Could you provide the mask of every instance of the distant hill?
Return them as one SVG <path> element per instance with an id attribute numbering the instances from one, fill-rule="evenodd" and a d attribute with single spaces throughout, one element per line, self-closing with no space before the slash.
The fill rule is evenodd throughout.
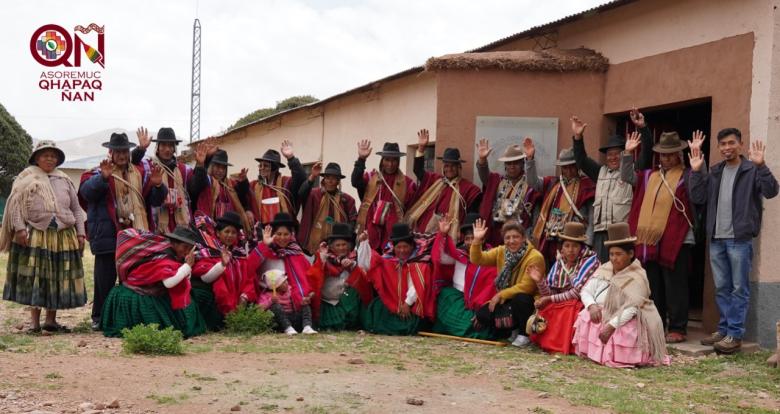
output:
<path id="1" fill-rule="evenodd" d="M 132 142 L 137 142 L 135 134 L 125 129 L 119 128 L 109 129 L 100 131 L 84 136 L 57 141 L 57 145 L 65 152 L 66 160 L 75 160 L 88 157 L 93 157 L 107 154 L 107 149 L 101 145 L 104 142 L 108 141 L 112 133 L 126 133 Z"/>

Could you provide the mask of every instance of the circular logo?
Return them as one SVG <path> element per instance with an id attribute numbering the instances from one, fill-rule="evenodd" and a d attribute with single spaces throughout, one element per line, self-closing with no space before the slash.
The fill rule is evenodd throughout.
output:
<path id="1" fill-rule="evenodd" d="M 60 58 L 67 49 L 67 44 L 63 34 L 56 30 L 45 30 L 36 41 L 36 51 L 41 58 L 50 61 L 54 61 Z"/>

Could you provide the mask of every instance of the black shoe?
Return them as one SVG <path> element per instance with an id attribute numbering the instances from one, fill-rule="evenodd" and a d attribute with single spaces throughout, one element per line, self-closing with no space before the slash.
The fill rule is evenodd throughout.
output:
<path id="1" fill-rule="evenodd" d="M 53 332 L 62 333 L 70 333 L 71 331 L 70 329 L 63 325 L 61 325 L 57 323 L 56 323 L 52 325 L 42 325 L 41 328 L 45 331 L 55 333 Z"/>

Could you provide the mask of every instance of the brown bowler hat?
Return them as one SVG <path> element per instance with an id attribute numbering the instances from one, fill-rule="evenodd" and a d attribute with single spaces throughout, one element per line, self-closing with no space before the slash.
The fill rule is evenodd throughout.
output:
<path id="1" fill-rule="evenodd" d="M 520 160 L 525 159 L 526 157 L 525 153 L 521 145 L 516 144 L 510 146 L 506 148 L 502 157 L 498 158 L 498 162 L 508 162 Z"/>
<path id="2" fill-rule="evenodd" d="M 604 246 L 622 245 L 620 244 L 635 243 L 637 238 L 631 236 L 630 231 L 629 225 L 626 223 L 616 223 L 608 225 L 607 230 L 608 236 L 608 240 L 604 242 Z"/>
<path id="3" fill-rule="evenodd" d="M 571 241 L 583 243 L 587 241 L 586 230 L 585 226 L 579 222 L 572 221 L 565 223 L 563 231 L 556 236 L 561 239 Z"/>
<path id="4" fill-rule="evenodd" d="M 677 132 L 671 131 L 673 132 L 665 132 L 661 134 L 658 144 L 653 146 L 653 151 L 660 153 L 675 153 L 683 150 L 688 147 L 688 143 L 684 140 L 681 140 Z"/>

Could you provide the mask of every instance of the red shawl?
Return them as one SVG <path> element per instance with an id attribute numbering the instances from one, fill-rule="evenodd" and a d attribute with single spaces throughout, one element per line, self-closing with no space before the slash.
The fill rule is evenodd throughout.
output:
<path id="1" fill-rule="evenodd" d="M 319 311 L 321 303 L 321 290 L 324 283 L 325 277 L 338 277 L 344 269 L 341 265 L 326 261 L 324 264 L 317 253 L 314 264 L 309 269 L 307 273 L 308 282 L 315 294 L 312 300 L 312 312 L 315 320 L 319 320 Z M 367 305 L 373 297 L 371 287 L 367 282 L 365 273 L 360 267 L 356 265 L 349 275 L 346 281 L 347 285 L 357 290 L 363 305 Z"/>
<path id="2" fill-rule="evenodd" d="M 248 196 L 251 209 L 256 221 L 264 225 L 270 222 L 276 214 L 281 211 L 286 211 L 294 217 L 298 214 L 294 204 L 297 196 L 290 193 L 291 177 L 287 176 L 281 176 L 281 183 L 282 193 L 288 198 L 286 199 L 279 197 L 279 208 L 271 208 L 267 206 L 259 204 L 255 195 L 258 184 L 258 180 L 254 180 L 249 183 L 250 190 Z M 262 199 L 278 197 L 277 190 L 270 187 L 271 186 L 264 185 L 261 191 Z"/>
<path id="3" fill-rule="evenodd" d="M 495 246 L 503 244 L 503 239 L 501 235 L 501 227 L 493 222 L 493 209 L 498 191 L 499 185 L 504 177 L 497 173 L 490 173 L 487 183 L 483 183 L 483 197 L 479 212 L 480 217 L 487 221 L 488 233 L 486 242 Z M 523 200 L 524 203 L 530 203 L 532 206 L 537 204 L 541 194 L 535 191 L 529 186 Z M 523 227 L 528 228 L 532 223 L 532 217 L 523 211 L 521 215 Z"/>
<path id="4" fill-rule="evenodd" d="M 465 277 L 464 292 L 464 301 L 467 309 L 476 310 L 489 301 L 496 293 L 494 282 L 498 272 L 494 266 L 479 266 L 469 262 L 469 252 L 455 248 L 453 240 L 449 236 L 438 234 L 434 243 L 432 257 L 437 293 L 442 287 L 451 285 L 455 265 L 445 265 L 441 263 L 441 256 L 444 252 L 460 263 L 467 265 Z"/>
<path id="5" fill-rule="evenodd" d="M 247 259 L 243 257 L 234 257 L 226 267 L 224 273 L 220 276 L 210 285 L 215 297 L 217 307 L 220 313 L 224 315 L 236 309 L 239 303 L 242 294 L 246 295 L 248 303 L 255 302 L 257 298 L 255 287 L 255 280 L 251 277 L 247 277 L 246 269 Z M 205 258 L 197 261 L 193 269 L 193 277 L 201 277 L 209 271 L 213 266 L 221 261 L 221 258 Z"/>
<path id="6" fill-rule="evenodd" d="M 293 305 L 296 310 L 301 308 L 303 297 L 308 296 L 313 291 L 308 282 L 307 273 L 311 266 L 307 259 L 301 252 L 299 247 L 295 245 L 296 249 L 289 249 L 273 248 L 261 243 L 252 250 L 247 259 L 246 268 L 246 275 L 258 284 L 262 274 L 264 262 L 268 259 L 275 259 L 284 261 L 285 270 L 293 301 Z"/>
<path id="7" fill-rule="evenodd" d="M 408 262 L 403 263 L 393 256 L 381 256 L 371 249 L 371 262 L 367 276 L 368 280 L 377 292 L 380 299 L 390 312 L 398 314 L 401 303 L 405 300 L 408 287 L 408 276 L 410 276 L 416 291 L 418 299 L 411 308 L 412 313 L 422 318 L 434 319 L 436 311 L 436 300 L 432 277 L 430 264 L 419 262 Z"/>
<path id="8" fill-rule="evenodd" d="M 154 260 L 141 264 L 132 270 L 122 282 L 128 285 L 141 287 L 159 283 L 166 279 L 175 275 L 182 263 L 169 257 L 165 257 Z M 167 290 L 171 303 L 173 310 L 186 308 L 190 303 L 190 293 L 191 287 L 189 279 L 186 278 L 177 285 Z"/>
<path id="9" fill-rule="evenodd" d="M 684 215 L 672 206 L 663 235 L 656 246 L 641 244 L 636 245 L 636 256 L 643 264 L 649 261 L 656 261 L 662 266 L 669 269 L 673 269 L 680 249 L 690 228 L 689 224 Z M 657 171 L 648 170 L 637 171 L 637 176 L 633 200 L 629 216 L 629 223 L 631 234 L 636 234 L 639 216 L 645 193 L 651 174 Z M 675 196 L 682 201 L 689 219 L 693 221 L 695 218 L 691 203 L 688 196 L 688 188 L 686 180 L 689 175 L 690 170 L 685 170 L 675 189 Z M 668 191 L 663 186 L 660 191 Z"/>
<path id="10" fill-rule="evenodd" d="M 421 232 L 425 232 L 429 222 L 435 213 L 443 216 L 448 214 L 451 196 L 453 191 L 451 187 L 446 186 L 438 197 L 431 205 L 420 217 L 417 221 L 414 231 Z M 458 182 L 458 187 L 460 194 L 466 202 L 466 209 L 460 207 L 457 213 L 459 218 L 458 222 L 462 223 L 466 215 L 466 211 L 481 193 L 481 189 L 471 182 L 462 177 Z M 414 198 L 416 200 L 423 195 L 428 188 L 437 180 L 443 177 L 439 173 L 426 172 L 424 178 L 420 184 Z"/>

